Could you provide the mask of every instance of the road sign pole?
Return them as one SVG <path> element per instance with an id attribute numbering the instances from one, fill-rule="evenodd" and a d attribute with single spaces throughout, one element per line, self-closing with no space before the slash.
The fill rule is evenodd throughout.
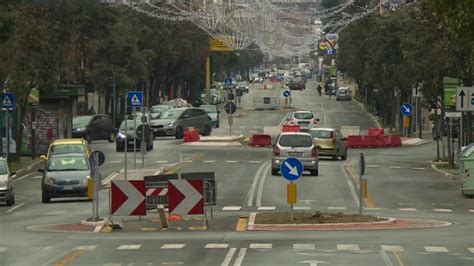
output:
<path id="1" fill-rule="evenodd" d="M 6 159 L 9 164 L 10 145 L 10 130 L 9 113 L 9 109 L 7 106 L 6 111 L 6 117 L 5 121 L 6 125 L 6 142 L 7 140 L 6 147 Z"/>
<path id="2" fill-rule="evenodd" d="M 362 215 L 363 197 L 363 176 L 365 173 L 365 158 L 363 154 L 364 153 L 360 153 L 359 164 L 359 215 Z"/>
<path id="3" fill-rule="evenodd" d="M 463 126 L 464 114 L 461 110 L 460 125 L 460 132 L 458 137 L 459 149 L 460 151 L 461 149 L 461 147 L 464 146 L 464 137 Z"/>
<path id="4" fill-rule="evenodd" d="M 128 164 L 127 158 L 128 140 L 128 135 L 127 116 L 127 103 L 128 99 L 126 94 L 124 98 L 125 100 L 125 109 L 124 122 L 125 130 L 124 149 L 124 155 L 125 159 L 124 172 L 124 178 L 126 182 L 127 180 L 127 162 Z"/>
<path id="5" fill-rule="evenodd" d="M 134 137 L 135 135 L 134 140 L 134 169 L 136 169 L 136 145 L 137 135 L 135 131 L 134 133 Z M 133 109 L 134 129 L 132 130 L 136 131 L 136 110 L 134 106 Z"/>
<path id="6" fill-rule="evenodd" d="M 141 148 L 142 160 L 142 164 L 141 168 L 144 169 L 144 160 L 146 149 L 146 141 L 144 141 L 145 139 L 145 120 L 143 118 L 147 117 L 146 116 L 142 116 L 142 135 Z M 146 115 L 146 108 L 143 108 L 142 114 Z"/>

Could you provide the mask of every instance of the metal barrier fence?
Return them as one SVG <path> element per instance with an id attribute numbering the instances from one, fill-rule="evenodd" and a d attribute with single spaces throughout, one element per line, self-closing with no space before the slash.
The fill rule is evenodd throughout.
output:
<path id="1" fill-rule="evenodd" d="M 280 107 L 280 98 L 278 97 L 255 97 L 251 100 L 253 100 L 253 106 L 255 110 L 272 110 L 279 109 Z"/>

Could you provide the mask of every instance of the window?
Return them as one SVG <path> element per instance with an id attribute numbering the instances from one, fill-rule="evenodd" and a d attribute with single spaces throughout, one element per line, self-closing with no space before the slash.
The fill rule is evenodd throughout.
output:
<path id="1" fill-rule="evenodd" d="M 310 133 L 311 134 L 313 138 L 325 139 L 329 139 L 332 138 L 332 131 L 324 130 L 311 130 Z"/>
<path id="2" fill-rule="evenodd" d="M 55 145 L 51 147 L 50 155 L 58 154 L 77 153 L 84 153 L 85 151 L 84 145 L 80 144 L 63 144 L 59 145 Z"/>
<path id="3" fill-rule="evenodd" d="M 0 160 L 0 175 L 4 175 L 7 174 L 7 169 L 6 162 L 2 160 L 1 162 Z"/>
<path id="4" fill-rule="evenodd" d="M 280 138 L 279 143 L 281 146 L 290 147 L 309 147 L 313 145 L 313 140 L 310 136 L 304 135 L 282 135 Z"/>
<path id="5" fill-rule="evenodd" d="M 294 113 L 293 117 L 296 119 L 310 119 L 314 118 L 314 117 L 313 113 L 305 112 L 307 113 Z"/>
<path id="6" fill-rule="evenodd" d="M 69 157 L 71 158 L 62 157 L 56 158 L 52 157 L 48 164 L 48 171 L 65 171 L 84 170 L 88 170 L 89 166 L 87 160 L 83 157 Z"/>

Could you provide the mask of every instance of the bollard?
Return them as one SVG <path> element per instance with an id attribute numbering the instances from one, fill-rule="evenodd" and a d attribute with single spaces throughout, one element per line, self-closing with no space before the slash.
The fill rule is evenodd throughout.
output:
<path id="1" fill-rule="evenodd" d="M 90 176 L 88 176 L 86 177 L 87 181 L 87 199 L 89 200 L 93 200 L 94 191 L 93 180 Z"/>
<path id="2" fill-rule="evenodd" d="M 363 192 L 363 198 L 367 198 L 368 196 L 368 183 L 366 178 L 363 178 L 362 181 L 362 187 L 361 185 Z"/>

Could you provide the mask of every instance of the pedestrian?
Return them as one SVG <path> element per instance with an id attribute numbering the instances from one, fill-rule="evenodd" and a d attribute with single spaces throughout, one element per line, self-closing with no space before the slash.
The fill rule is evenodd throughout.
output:
<path id="1" fill-rule="evenodd" d="M 318 84 L 317 90 L 320 97 L 322 93 L 322 88 L 320 84 Z"/>

